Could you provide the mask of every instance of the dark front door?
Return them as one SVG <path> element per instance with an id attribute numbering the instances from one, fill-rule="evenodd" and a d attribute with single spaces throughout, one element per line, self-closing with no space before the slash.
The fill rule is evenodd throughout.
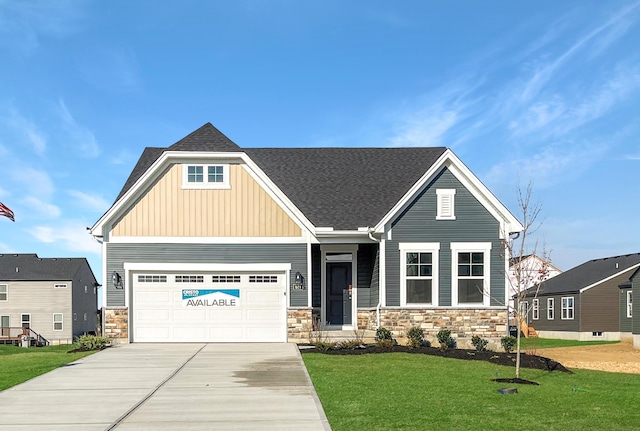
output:
<path id="1" fill-rule="evenodd" d="M 351 311 L 352 301 L 352 262 L 328 262 L 326 267 L 327 277 L 327 313 L 326 320 L 328 325 L 347 325 L 352 324 L 352 315 Z"/>

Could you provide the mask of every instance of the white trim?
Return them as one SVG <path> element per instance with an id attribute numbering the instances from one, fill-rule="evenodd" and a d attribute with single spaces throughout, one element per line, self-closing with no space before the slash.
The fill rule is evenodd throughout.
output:
<path id="1" fill-rule="evenodd" d="M 547 298 L 547 320 L 552 321 L 550 320 L 555 320 L 555 298 L 551 297 L 552 298 Z"/>
<path id="2" fill-rule="evenodd" d="M 490 291 L 491 253 L 492 246 L 491 242 L 450 242 L 451 258 L 451 294 L 452 306 L 469 306 L 473 307 L 479 305 L 490 306 Z M 483 302 L 475 304 L 471 303 L 458 303 L 458 253 L 463 252 L 481 252 L 484 254 L 483 286 Z"/>
<path id="3" fill-rule="evenodd" d="M 401 306 L 409 308 L 434 308 L 439 306 L 439 258 L 440 242 L 434 242 L 432 243 L 399 243 L 400 263 L 400 302 Z M 432 257 L 432 276 L 429 278 L 432 282 L 432 303 L 415 303 L 407 304 L 406 299 L 406 283 L 407 279 L 406 270 L 406 254 L 411 252 L 422 253 L 431 253 Z M 415 279 L 421 279 L 418 275 Z"/>
<path id="4" fill-rule="evenodd" d="M 580 289 L 579 292 L 582 293 L 596 286 L 614 278 L 630 270 L 640 267 L 640 263 L 626 268 L 608 277 L 598 281 L 592 284 Z"/>
<path id="5" fill-rule="evenodd" d="M 310 237 L 308 233 L 307 244 L 307 278 L 305 281 L 308 296 L 307 297 L 307 307 L 313 307 L 312 284 L 313 277 L 312 274 L 312 247 Z"/>
<path id="6" fill-rule="evenodd" d="M 632 291 L 631 289 L 626 292 L 626 314 L 627 318 L 631 318 L 633 317 L 632 298 Z"/>
<path id="7" fill-rule="evenodd" d="M 5 288 L 6 299 L 0 299 L 0 302 L 7 302 L 9 299 L 9 287 L 8 283 L 2 283 L 1 285 L 0 283 L 0 287 L 4 286 Z"/>
<path id="8" fill-rule="evenodd" d="M 230 165 L 223 163 L 213 163 L 209 164 L 195 163 L 181 163 L 182 175 L 182 184 L 181 188 L 185 190 L 198 189 L 230 189 L 231 187 L 229 178 L 230 176 Z M 207 170 L 211 167 L 222 167 L 223 171 L 222 173 L 223 177 L 223 182 L 209 182 L 208 179 L 209 174 Z M 203 182 L 189 182 L 188 179 L 189 175 L 188 172 L 188 167 L 201 167 L 203 171 L 202 174 L 203 178 Z"/>
<path id="9" fill-rule="evenodd" d="M 346 330 L 357 329 L 357 298 L 358 290 L 357 286 L 358 244 L 321 244 L 320 248 L 321 252 L 321 304 L 320 323 L 322 327 L 327 327 L 326 319 L 327 307 L 327 281 L 326 268 L 327 262 L 326 257 L 327 253 L 351 253 L 352 257 L 351 261 L 352 267 L 352 286 L 353 286 L 351 302 L 351 324 L 343 324 L 340 328 Z"/>
<path id="10" fill-rule="evenodd" d="M 29 323 L 29 327 L 31 327 L 31 322 L 32 324 L 31 317 L 31 313 L 20 313 L 20 325 L 21 329 L 23 327 L 23 323 L 25 322 L 22 317 L 23 315 L 29 316 L 28 323 Z"/>
<path id="11" fill-rule="evenodd" d="M 379 244 L 379 260 L 378 264 L 379 282 L 379 301 L 382 307 L 386 307 L 386 241 L 383 236 Z"/>
<path id="12" fill-rule="evenodd" d="M 523 230 L 523 226 L 511 213 L 493 194 L 460 160 L 450 149 L 447 149 L 427 171 L 405 194 L 397 203 L 381 220 L 375 227 L 375 231 L 378 233 L 384 232 L 385 226 L 411 202 L 417 193 L 419 193 L 442 168 L 447 167 L 450 171 L 462 184 L 492 215 L 500 224 L 499 234 L 501 239 L 506 239 L 511 232 L 518 232 Z"/>
<path id="13" fill-rule="evenodd" d="M 455 211 L 455 201 L 456 189 L 436 189 L 437 203 L 436 220 L 456 220 Z M 446 198 L 450 199 L 449 206 L 450 214 L 443 214 L 444 208 L 444 201 Z"/>
<path id="14" fill-rule="evenodd" d="M 532 302 L 532 320 L 539 320 L 540 312 L 540 307 L 539 300 L 538 298 L 534 298 Z"/>
<path id="15" fill-rule="evenodd" d="M 304 236 L 296 237 L 185 237 L 180 237 L 142 236 L 111 236 L 109 243 L 129 243 L 140 244 L 144 243 L 155 244 L 161 243 L 207 244 L 297 244 L 309 242 Z"/>
<path id="16" fill-rule="evenodd" d="M 53 314 L 52 319 L 52 325 L 53 331 L 57 332 L 64 331 L 64 313 L 51 313 Z M 56 322 L 56 315 L 60 315 L 61 316 L 61 320 L 60 322 Z M 56 329 L 56 323 L 60 323 L 61 324 L 61 328 L 60 329 Z"/>
<path id="17" fill-rule="evenodd" d="M 575 300 L 574 296 L 563 296 L 565 297 L 561 297 L 561 320 L 574 320 L 575 316 Z M 567 299 L 571 299 L 571 303 L 572 303 L 571 307 L 567 306 L 566 308 L 564 305 L 564 300 Z M 567 317 L 564 317 L 564 311 L 567 310 Z M 570 309 L 571 311 L 571 317 L 568 317 L 569 311 Z M 568 300 L 567 303 L 568 305 Z"/>

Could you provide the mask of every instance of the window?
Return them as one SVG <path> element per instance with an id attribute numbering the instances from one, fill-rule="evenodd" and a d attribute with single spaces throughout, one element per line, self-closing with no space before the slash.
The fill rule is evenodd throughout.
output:
<path id="1" fill-rule="evenodd" d="M 212 278 L 212 282 L 215 283 L 240 283 L 240 275 L 213 275 Z"/>
<path id="2" fill-rule="evenodd" d="M 547 298 L 547 320 L 554 320 L 554 298 Z"/>
<path id="3" fill-rule="evenodd" d="M 76 321 L 77 321 L 77 313 L 73 313 L 73 320 Z"/>
<path id="4" fill-rule="evenodd" d="M 0 335 L 4 336 L 6 337 L 10 335 L 10 316 L 8 315 L 4 315 L 0 316 Z"/>
<path id="5" fill-rule="evenodd" d="M 21 315 L 21 327 L 24 328 L 29 328 L 30 326 L 30 314 L 26 313 L 22 314 Z"/>
<path id="6" fill-rule="evenodd" d="M 439 243 L 402 243 L 399 245 L 401 256 L 401 282 L 403 287 L 401 290 L 401 301 L 402 305 L 438 305 L 438 279 Z"/>
<path id="7" fill-rule="evenodd" d="M 213 165 L 183 165 L 183 188 L 189 189 L 200 188 L 217 188 L 222 189 L 229 188 L 229 165 L 225 164 L 217 164 Z"/>
<path id="8" fill-rule="evenodd" d="M 628 291 L 627 292 L 627 301 L 626 305 L 627 313 L 627 318 L 631 318 L 632 316 L 632 291 L 630 290 Z"/>
<path id="9" fill-rule="evenodd" d="M 539 320 L 539 299 L 535 298 L 537 299 L 533 299 L 532 308 L 532 320 Z"/>
<path id="10" fill-rule="evenodd" d="M 489 289 L 490 283 L 490 257 L 491 243 L 451 243 L 452 257 L 452 305 L 476 305 L 490 306 L 490 301 Z"/>
<path id="11" fill-rule="evenodd" d="M 84 313 L 83 317 L 85 322 L 86 320 L 87 322 L 87 313 Z"/>
<path id="12" fill-rule="evenodd" d="M 204 281 L 204 276 L 200 275 L 176 275 L 175 278 L 175 282 L 178 283 L 203 283 Z"/>
<path id="13" fill-rule="evenodd" d="M 61 313 L 54 313 L 53 316 L 53 330 L 56 331 L 62 331 L 63 329 L 63 314 Z"/>
<path id="14" fill-rule="evenodd" d="M 66 288 L 69 286 L 66 284 L 54 284 L 54 288 Z"/>
<path id="15" fill-rule="evenodd" d="M 0 284 L 0 301 L 8 301 L 8 285 L 6 284 Z"/>
<path id="16" fill-rule="evenodd" d="M 527 316 L 529 309 L 529 305 L 528 301 L 521 301 L 519 305 L 519 315 L 524 318 Z"/>
<path id="17" fill-rule="evenodd" d="M 561 297 L 562 304 L 561 313 L 561 319 L 566 320 L 570 320 L 574 319 L 574 297 Z"/>
<path id="18" fill-rule="evenodd" d="M 87 294 L 88 292 L 88 288 L 85 284 L 84 289 L 84 293 Z"/>
<path id="19" fill-rule="evenodd" d="M 436 189 L 437 201 L 437 211 L 436 220 L 455 220 L 455 199 L 456 189 Z"/>
<path id="20" fill-rule="evenodd" d="M 138 282 L 145 283 L 165 283 L 167 280 L 167 276 L 165 275 L 138 275 Z"/>
<path id="21" fill-rule="evenodd" d="M 279 278 L 275 275 L 252 275 L 250 276 L 249 277 L 249 282 L 252 283 L 277 283 Z"/>
<path id="22" fill-rule="evenodd" d="M 593 331 L 592 334 L 593 337 L 603 337 L 603 332 L 601 331 Z"/>

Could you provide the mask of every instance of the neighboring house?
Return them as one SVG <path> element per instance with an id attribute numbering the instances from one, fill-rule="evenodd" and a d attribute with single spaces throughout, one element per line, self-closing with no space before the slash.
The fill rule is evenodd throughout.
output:
<path id="1" fill-rule="evenodd" d="M 54 344 L 72 342 L 74 338 L 85 333 L 97 331 L 97 290 L 98 284 L 86 258 L 41 258 L 34 254 L 0 254 L 0 341 L 4 338 L 16 338 L 24 333 L 30 336 L 35 335 L 22 330 L 27 328 Z"/>
<path id="2" fill-rule="evenodd" d="M 603 339 L 608 340 L 620 340 L 623 329 L 621 325 L 620 285 L 629 281 L 630 276 L 640 267 L 640 253 L 591 260 L 542 283 L 536 295 L 535 288 L 531 288 L 526 295 L 527 304 L 530 311 L 527 317 L 529 326 L 534 328 L 540 337 L 583 340 Z"/>
<path id="3" fill-rule="evenodd" d="M 464 338 L 477 334 L 494 338 L 506 334 L 508 258 L 501 246 L 510 234 L 523 230 L 519 222 L 448 148 L 241 148 L 208 123 L 168 148 L 146 148 L 111 208 L 89 230 L 103 245 L 105 287 L 103 296 L 105 334 L 121 342 L 280 342 L 307 339 L 313 328 L 350 330 L 386 327 L 401 335 L 412 326 L 420 325 L 432 336 L 443 327 Z"/>
<path id="4" fill-rule="evenodd" d="M 620 335 L 621 339 L 629 339 L 633 340 L 633 289 L 632 291 L 634 277 L 640 270 L 639 268 L 631 275 L 630 279 L 625 281 L 619 285 L 619 313 Z"/>
<path id="5" fill-rule="evenodd" d="M 534 286 L 539 285 L 544 281 L 559 275 L 562 271 L 557 268 L 535 254 L 522 255 L 522 258 L 514 257 L 510 258 L 509 276 L 510 306 L 510 310 L 513 310 L 514 298 L 519 292 L 523 293 L 530 288 Z M 520 266 L 520 277 L 521 287 L 519 284 L 516 269 Z"/>

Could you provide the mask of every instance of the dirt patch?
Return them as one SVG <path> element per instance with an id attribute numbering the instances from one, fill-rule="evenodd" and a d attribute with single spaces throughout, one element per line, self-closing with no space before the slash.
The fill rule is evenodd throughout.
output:
<path id="1" fill-rule="evenodd" d="M 480 352 L 474 350 L 460 349 L 454 349 L 442 350 L 431 347 L 424 347 L 412 349 L 400 345 L 394 346 L 391 350 L 369 345 L 359 348 L 351 349 L 328 350 L 320 353 L 336 355 L 382 354 L 392 352 L 401 352 L 417 354 L 425 354 L 449 358 L 467 360 L 479 360 L 493 363 L 498 365 L 515 366 L 516 358 L 516 353 L 494 352 L 490 351 Z M 571 373 L 565 366 L 556 360 L 534 354 L 521 353 L 521 367 L 526 368 L 542 369 L 548 371 L 559 371 Z M 301 353 L 318 353 L 318 349 L 312 348 L 308 348 L 300 349 Z"/>
<path id="2" fill-rule="evenodd" d="M 543 349 L 539 349 L 528 352 L 532 354 L 544 356 L 561 363 L 568 368 L 573 368 L 597 370 L 601 371 L 625 373 L 640 374 L 640 350 L 633 348 L 632 342 L 628 341 L 624 341 L 619 343 L 613 344 L 570 347 Z"/>

